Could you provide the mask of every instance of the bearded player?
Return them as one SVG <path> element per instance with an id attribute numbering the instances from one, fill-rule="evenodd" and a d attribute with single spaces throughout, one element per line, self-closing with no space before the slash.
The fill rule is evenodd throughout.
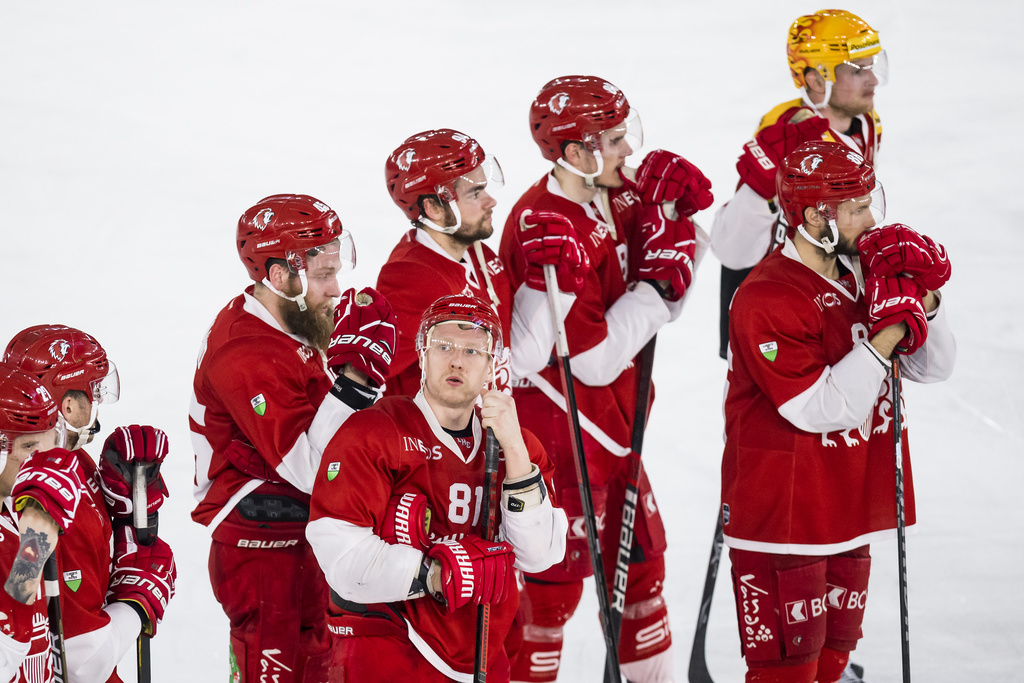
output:
<path id="1" fill-rule="evenodd" d="M 790 73 L 801 97 L 779 104 L 761 118 L 752 141 L 747 143 L 737 163 L 740 179 L 735 195 L 716 214 L 711 235 L 712 249 L 723 265 L 721 283 L 720 354 L 724 359 L 728 338 L 728 306 L 739 283 L 768 252 L 782 243 L 786 229 L 775 200 L 777 168 L 785 156 L 804 141 L 820 139 L 844 143 L 874 165 L 883 130 L 874 107 L 875 88 L 887 82 L 888 62 L 877 32 L 858 16 L 844 10 L 822 10 L 796 19 L 789 30 L 787 50 Z"/>
<path id="2" fill-rule="evenodd" d="M 478 604 L 491 604 L 485 669 L 488 680 L 509 681 L 509 661 L 503 646 L 520 602 L 514 569 L 538 573 L 562 559 L 568 522 L 563 512 L 552 505 L 549 461 L 536 437 L 520 428 L 513 398 L 492 388 L 495 358 L 505 352 L 499 320 L 487 302 L 473 297 L 447 296 L 433 303 L 422 316 L 417 336 L 422 387 L 415 397 L 385 397 L 373 407 L 351 417 L 327 446 L 313 492 L 311 520 L 306 532 L 332 589 L 330 629 L 335 642 L 331 681 L 473 681 Z M 484 487 L 485 430 L 492 429 L 500 449 L 497 477 L 500 487 L 498 542 L 481 538 L 481 497 L 491 495 Z"/>

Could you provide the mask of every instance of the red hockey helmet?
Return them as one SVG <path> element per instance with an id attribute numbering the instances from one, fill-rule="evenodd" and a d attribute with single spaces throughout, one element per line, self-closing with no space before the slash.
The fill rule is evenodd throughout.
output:
<path id="1" fill-rule="evenodd" d="M 484 330 L 487 334 L 487 349 L 480 349 L 495 358 L 501 357 L 504 352 L 503 338 L 500 322 L 493 308 L 485 301 L 477 297 L 461 295 L 452 295 L 439 298 L 424 311 L 416 340 L 417 351 L 422 351 L 428 348 L 433 338 L 433 328 L 444 323 L 458 323 L 474 326 Z"/>
<path id="2" fill-rule="evenodd" d="M 406 139 L 388 158 L 385 165 L 385 179 L 391 198 L 409 220 L 414 221 L 421 217 L 421 210 L 418 204 L 419 198 L 424 195 L 436 195 L 442 200 L 450 204 L 456 201 L 455 182 L 479 167 L 483 167 L 486 181 L 499 186 L 503 185 L 503 175 L 496 159 L 487 156 L 479 142 L 467 135 L 451 129 L 439 129 L 421 132 Z"/>
<path id="3" fill-rule="evenodd" d="M 34 377 L 20 369 L 14 363 L 0 363 L 0 471 L 6 464 L 7 457 L 13 448 L 14 441 L 19 435 L 40 433 L 57 428 L 59 435 L 62 422 L 59 418 L 57 404 L 50 392 Z M 58 445 L 63 444 L 63 439 L 58 437 Z"/>
<path id="4" fill-rule="evenodd" d="M 636 139 L 635 151 L 642 143 L 642 128 L 637 115 L 633 112 L 623 92 L 607 81 L 598 77 L 573 75 L 557 78 L 544 85 L 530 107 L 530 131 L 546 160 L 556 162 L 563 157 L 562 144 L 568 142 L 582 142 L 591 152 L 600 149 L 600 133 L 627 122 L 627 133 Z"/>
<path id="5" fill-rule="evenodd" d="M 119 377 L 115 366 L 108 358 L 104 349 L 94 337 L 79 330 L 62 325 L 36 325 L 20 332 L 9 342 L 2 361 L 14 364 L 24 371 L 36 377 L 59 403 L 66 392 L 72 390 L 81 391 L 95 403 L 115 403 L 119 396 Z"/>
<path id="6" fill-rule="evenodd" d="M 296 273 L 304 270 L 307 252 L 320 248 L 338 239 L 341 243 L 341 257 L 346 270 L 355 266 L 355 249 L 350 233 L 344 229 L 338 216 L 329 206 L 315 198 L 307 195 L 280 194 L 266 197 L 247 210 L 239 219 L 236 242 L 239 255 L 252 281 L 261 282 L 267 277 L 266 261 L 272 258 L 285 260 Z"/>
<path id="7" fill-rule="evenodd" d="M 820 243 L 829 254 L 839 240 L 836 222 L 838 206 L 847 201 L 868 197 L 877 221 L 884 217 L 884 193 L 876 180 L 873 168 L 859 153 L 840 143 L 817 140 L 803 143 L 784 159 L 777 176 L 777 193 L 787 224 L 798 230 L 814 243 L 804 230 L 804 210 L 808 207 L 815 208 L 830 225 L 833 233 L 831 243 L 824 237 Z"/>

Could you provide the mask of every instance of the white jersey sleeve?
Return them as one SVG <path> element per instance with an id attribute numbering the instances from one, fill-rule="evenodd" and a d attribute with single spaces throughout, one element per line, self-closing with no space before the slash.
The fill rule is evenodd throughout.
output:
<path id="1" fill-rule="evenodd" d="M 563 510 L 552 505 L 537 465 L 533 464 L 531 472 L 515 480 L 506 479 L 502 486 L 501 521 L 499 527 L 499 537 L 514 546 L 516 558 L 515 567 L 527 573 L 537 573 L 545 570 L 564 558 L 568 526 L 567 517 Z M 516 494 L 522 507 L 519 511 L 511 510 L 508 501 L 510 487 L 516 487 Z M 534 481 L 538 482 L 519 493 L 518 487 L 522 484 L 529 484 Z"/>
<path id="2" fill-rule="evenodd" d="M 724 266 L 733 270 L 740 270 L 754 266 L 766 255 L 771 243 L 772 231 L 776 217 L 770 210 L 768 202 L 748 186 L 742 183 L 731 200 L 716 212 L 711 233 L 711 249 Z"/>
<path id="3" fill-rule="evenodd" d="M 142 629 L 142 623 L 137 613 L 128 605 L 118 602 L 105 605 L 104 610 L 111 619 L 104 627 L 65 640 L 65 650 L 69 673 L 69 679 L 81 683 L 102 683 L 107 680 L 123 657 L 132 647 Z"/>
<path id="4" fill-rule="evenodd" d="M 938 306 L 928 317 L 928 334 L 924 345 L 913 354 L 903 358 L 901 367 L 903 376 L 910 380 L 923 383 L 943 381 L 951 375 L 956 359 L 956 342 L 946 318 L 945 307 L 940 301 Z"/>
<path id="5" fill-rule="evenodd" d="M 394 602 L 408 599 L 413 580 L 417 577 L 423 561 L 423 553 L 409 546 L 388 544 L 366 527 L 359 527 L 344 521 L 323 516 L 309 523 L 306 529 L 306 536 L 331 588 L 344 599 L 359 603 Z"/>
<path id="6" fill-rule="evenodd" d="M 548 364 L 555 342 L 555 335 L 550 308 L 546 292 L 531 288 L 524 283 L 519 288 L 515 294 L 512 310 L 511 335 L 511 373 L 514 378 L 522 378 L 539 371 Z M 566 316 L 576 299 L 575 294 L 570 294 L 559 291 L 563 325 Z"/>
<path id="7" fill-rule="evenodd" d="M 18 670 L 30 650 L 30 643 L 18 641 L 4 633 L 0 630 L 0 680 L 7 681 L 13 681 L 18 674 Z"/>

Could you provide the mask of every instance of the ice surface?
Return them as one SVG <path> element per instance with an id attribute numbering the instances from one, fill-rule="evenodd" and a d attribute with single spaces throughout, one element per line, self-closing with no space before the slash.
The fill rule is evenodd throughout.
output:
<path id="1" fill-rule="evenodd" d="M 161 533 L 175 547 L 179 570 L 178 592 L 153 647 L 154 681 L 223 681 L 227 676 L 227 622 L 211 593 L 206 572 L 208 534 L 190 521 L 192 465 L 186 417 L 196 349 L 215 313 L 247 283 L 233 246 L 234 221 L 256 199 L 277 192 L 308 192 L 332 204 L 356 237 L 360 263 L 349 284 L 369 285 L 405 226 L 381 182 L 384 158 L 404 137 L 427 128 L 452 127 L 468 132 L 501 160 L 508 184 L 498 198 L 496 226 L 521 192 L 547 169 L 527 132 L 527 105 L 546 80 L 569 73 L 599 74 L 623 88 L 643 118 L 648 149 L 667 147 L 695 161 L 713 181 L 717 205 L 697 217 L 706 227 L 735 184 L 734 160 L 763 112 L 794 94 L 782 48 L 790 21 L 816 6 L 792 2 L 413 2 L 6 2 L 0 13 L 1 342 L 29 324 L 60 321 L 98 336 L 120 369 L 123 401 L 102 411 L 103 424 L 153 423 L 169 431 L 173 453 L 163 469 L 173 494 L 163 509 Z M 891 59 L 891 82 L 876 95 L 885 130 L 879 174 L 887 186 L 888 215 L 946 243 L 955 271 L 944 298 L 960 345 L 957 371 L 946 384 L 906 388 L 921 524 L 909 541 L 911 644 L 915 677 L 927 681 L 1019 680 L 1022 674 L 1024 527 L 1019 499 L 1024 478 L 1022 307 L 1014 277 L 1024 182 L 1020 128 L 1022 3 L 871 2 L 846 6 L 878 27 Z M 666 587 L 675 641 L 677 681 L 685 674 L 717 505 L 725 364 L 717 358 L 718 264 L 708 258 L 683 318 L 660 333 L 655 375 L 659 390 L 643 455 L 670 530 Z M 895 543 L 877 545 L 863 640 L 853 658 L 866 666 L 872 683 L 900 680 L 900 658 Z M 601 649 L 592 585 L 568 630 L 561 681 L 598 681 Z M 707 659 L 717 681 L 742 680 L 727 567 L 723 565 L 710 623 Z M 130 656 L 120 669 L 132 681 Z"/>

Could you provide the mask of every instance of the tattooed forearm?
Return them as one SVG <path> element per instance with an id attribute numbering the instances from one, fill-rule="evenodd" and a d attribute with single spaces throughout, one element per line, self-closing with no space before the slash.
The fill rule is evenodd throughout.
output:
<path id="1" fill-rule="evenodd" d="M 19 550 L 11 568 L 10 573 L 5 584 L 5 591 L 15 599 L 24 604 L 30 604 L 36 595 L 44 564 L 53 549 L 46 533 L 40 532 L 34 529 L 28 529 L 21 536 Z"/>

